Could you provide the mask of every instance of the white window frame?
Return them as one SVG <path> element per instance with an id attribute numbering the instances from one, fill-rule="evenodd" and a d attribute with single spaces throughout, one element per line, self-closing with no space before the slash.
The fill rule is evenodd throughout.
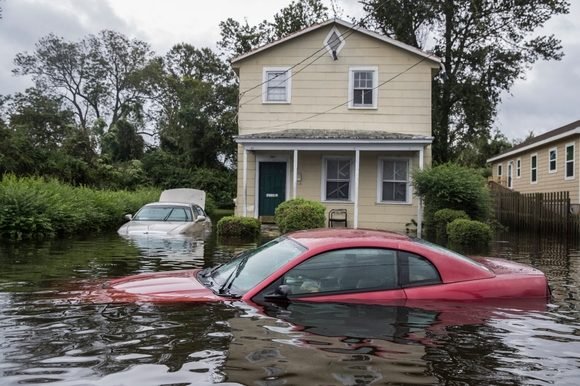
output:
<path id="1" fill-rule="evenodd" d="M 553 147 L 555 148 L 550 148 L 548 151 L 548 173 L 552 174 L 557 172 L 557 153 L 558 155 L 557 147 Z M 555 156 L 554 160 L 551 159 L 551 155 L 553 151 Z M 554 169 L 551 168 L 552 165 L 552 161 L 554 161 Z"/>
<path id="2" fill-rule="evenodd" d="M 516 161 L 516 178 L 521 178 L 521 158 L 517 158 Z"/>
<path id="3" fill-rule="evenodd" d="M 351 66 L 349 68 L 348 99 L 348 109 L 377 109 L 378 103 L 378 66 Z M 354 72 L 358 71 L 373 71 L 373 82 L 372 95 L 373 101 L 372 105 L 354 105 Z"/>
<path id="4" fill-rule="evenodd" d="M 263 70 L 262 96 L 262 104 L 287 104 L 291 103 L 292 74 L 291 67 L 264 67 Z M 286 99 L 284 100 L 276 101 L 268 100 L 268 88 L 269 84 L 268 79 L 268 72 L 286 72 Z"/>
<path id="5" fill-rule="evenodd" d="M 501 178 L 503 175 L 503 164 L 501 163 L 497 165 L 497 178 L 498 176 L 501 182 Z"/>
<path id="6" fill-rule="evenodd" d="M 513 161 L 509 161 L 507 165 L 507 186 L 509 189 L 513 189 L 513 175 L 514 163 Z"/>
<path id="7" fill-rule="evenodd" d="M 539 177 L 538 168 L 538 154 L 536 153 L 530 155 L 530 184 L 537 184 L 538 182 Z M 535 156 L 536 160 L 536 166 L 534 169 L 532 165 L 532 160 Z M 534 182 L 533 177 L 533 170 L 537 171 L 536 172 L 536 179 Z"/>
<path id="8" fill-rule="evenodd" d="M 321 202 L 338 203 L 352 203 L 353 201 L 354 170 L 354 158 L 350 156 L 329 156 L 331 155 L 322 157 L 321 197 Z M 326 183 L 327 181 L 327 164 L 328 160 L 349 160 L 350 162 L 349 191 L 347 200 L 339 200 L 327 199 Z"/>
<path id="9" fill-rule="evenodd" d="M 575 179 L 575 143 L 569 143 L 565 145 L 565 150 L 564 175 L 564 179 L 567 180 L 571 180 Z M 567 175 L 567 167 L 568 163 L 572 163 L 573 167 L 572 168 L 572 175 L 570 176 Z M 572 160 L 568 160 L 567 158 L 568 150 L 569 147 L 572 147 Z"/>
<path id="10" fill-rule="evenodd" d="M 345 45 L 345 40 L 341 32 L 335 27 L 333 27 L 329 32 L 323 41 L 323 44 L 330 56 L 334 59 L 333 53 L 331 47 L 327 44 L 333 33 L 336 33 L 340 41 L 340 43 L 335 52 L 338 55 L 342 49 Z"/>
<path id="11" fill-rule="evenodd" d="M 403 157 L 378 157 L 377 176 L 377 204 L 407 205 L 412 204 L 412 187 L 410 181 L 411 170 L 412 162 L 411 158 Z M 407 186 L 406 191 L 406 201 L 382 201 L 383 186 L 383 182 L 385 182 L 383 175 L 384 161 L 407 161 L 407 178 L 406 182 Z M 402 182 L 400 181 L 394 181 L 394 180 L 390 182 Z"/>

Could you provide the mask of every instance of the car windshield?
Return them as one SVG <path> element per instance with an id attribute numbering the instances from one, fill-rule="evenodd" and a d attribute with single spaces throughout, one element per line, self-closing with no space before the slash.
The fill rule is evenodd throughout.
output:
<path id="1" fill-rule="evenodd" d="M 434 244 L 422 239 L 416 238 L 412 240 L 428 248 L 437 253 L 439 253 L 466 261 L 478 267 L 485 269 L 489 271 L 489 268 L 482 264 L 468 257 L 455 252 L 436 244 Z"/>
<path id="2" fill-rule="evenodd" d="M 294 241 L 285 237 L 281 237 L 271 241 L 255 249 L 244 252 L 234 260 L 213 270 L 211 275 L 214 282 L 218 287 L 219 292 L 225 294 L 240 296 L 261 282 L 282 266 L 305 251 L 306 248 Z"/>
<path id="3" fill-rule="evenodd" d="M 140 209 L 133 218 L 134 221 L 172 221 L 183 222 L 192 221 L 192 213 L 190 208 L 185 206 L 167 205 L 160 206 L 156 205 L 154 206 L 146 206 Z"/>

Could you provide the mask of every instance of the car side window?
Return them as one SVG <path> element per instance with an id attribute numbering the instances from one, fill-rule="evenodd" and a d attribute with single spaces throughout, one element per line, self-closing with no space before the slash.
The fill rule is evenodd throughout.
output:
<path id="1" fill-rule="evenodd" d="M 195 217 L 198 218 L 196 217 L 202 216 L 207 217 L 202 209 L 198 206 L 194 206 Z"/>
<path id="2" fill-rule="evenodd" d="M 287 272 L 283 279 L 282 283 L 288 286 L 291 295 L 302 295 L 320 293 L 343 292 L 359 292 L 371 290 L 392 289 L 397 287 L 397 280 L 396 253 L 392 250 L 373 248 L 358 248 L 330 251 L 313 257 Z"/>
<path id="3" fill-rule="evenodd" d="M 423 257 L 410 253 L 401 251 L 399 254 L 399 267 L 400 281 L 402 285 L 407 287 L 412 286 L 417 286 L 435 284 L 441 283 L 441 279 L 439 273 L 432 263 Z"/>

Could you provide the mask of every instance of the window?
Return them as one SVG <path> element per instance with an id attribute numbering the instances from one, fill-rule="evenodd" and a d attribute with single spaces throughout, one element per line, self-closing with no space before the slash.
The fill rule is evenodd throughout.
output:
<path id="1" fill-rule="evenodd" d="M 263 88 L 262 92 L 263 98 L 263 103 L 290 103 L 291 87 L 291 70 L 286 67 L 271 67 L 269 68 L 264 68 L 263 78 Z"/>
<path id="2" fill-rule="evenodd" d="M 305 262 L 290 270 L 283 278 L 282 284 L 288 285 L 290 294 L 295 295 L 316 294 L 328 292 L 340 292 L 344 291 L 355 292 L 373 290 L 392 289 L 397 288 L 396 252 L 388 249 L 362 248 L 346 249 L 327 252 L 313 257 Z"/>
<path id="3" fill-rule="evenodd" d="M 378 94 L 377 90 L 378 80 L 378 71 L 376 67 L 354 67 L 350 69 L 349 88 L 349 108 L 371 108 L 373 109 L 377 107 L 377 98 Z"/>
<path id="4" fill-rule="evenodd" d="M 521 159 L 518 158 L 516 161 L 516 178 L 520 178 L 521 176 Z"/>
<path id="5" fill-rule="evenodd" d="M 327 36 L 324 41 L 324 45 L 331 56 L 334 60 L 337 60 L 338 54 L 345 45 L 345 40 L 337 28 L 332 28 Z"/>
<path id="6" fill-rule="evenodd" d="M 324 172 L 325 176 L 324 187 L 324 193 L 323 200 L 330 201 L 350 201 L 350 193 L 352 169 L 352 159 L 348 158 L 326 158 L 324 161 Z"/>
<path id="7" fill-rule="evenodd" d="M 537 154 L 535 154 L 530 157 L 530 182 L 533 183 L 537 183 L 538 176 L 537 173 Z"/>
<path id="8" fill-rule="evenodd" d="M 381 159 L 379 165 L 379 202 L 393 202 L 408 203 L 410 202 L 409 183 L 409 159 Z"/>
<path id="9" fill-rule="evenodd" d="M 513 161 L 509 161 L 508 163 L 507 180 L 507 187 L 511 189 L 513 188 Z"/>
<path id="10" fill-rule="evenodd" d="M 557 148 L 553 148 L 549 150 L 549 173 L 555 173 L 557 170 Z"/>
<path id="11" fill-rule="evenodd" d="M 575 174 L 574 170 L 575 168 L 575 145 L 573 144 L 570 144 L 566 145 L 565 176 L 566 179 L 573 179 Z"/>
<path id="12" fill-rule="evenodd" d="M 500 163 L 497 167 L 497 175 L 500 179 L 500 181 L 502 176 L 503 170 L 503 165 L 501 164 Z"/>
<path id="13" fill-rule="evenodd" d="M 427 259 L 411 253 L 405 252 L 399 252 L 399 274 L 401 285 L 406 287 L 413 286 L 428 285 L 440 283 L 441 279 L 437 270 Z"/>

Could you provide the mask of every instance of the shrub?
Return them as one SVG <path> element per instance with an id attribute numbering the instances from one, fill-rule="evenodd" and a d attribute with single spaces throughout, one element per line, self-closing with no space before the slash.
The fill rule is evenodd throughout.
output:
<path id="1" fill-rule="evenodd" d="M 492 234 L 490 226 L 479 221 L 464 219 L 456 219 L 447 226 L 447 232 L 450 246 L 454 247 L 458 247 L 463 250 L 472 250 L 470 251 L 485 249 L 488 247 Z"/>
<path id="2" fill-rule="evenodd" d="M 413 175 L 413 185 L 415 189 L 415 193 L 425 201 L 425 220 L 428 236 L 434 237 L 434 215 L 438 210 L 446 208 L 464 211 L 472 219 L 483 221 L 488 219 L 490 211 L 490 195 L 484 179 L 477 171 L 455 164 L 448 163 L 428 169 L 415 171 Z"/>
<path id="3" fill-rule="evenodd" d="M 275 215 L 275 220 L 281 233 L 285 233 L 298 230 L 319 228 L 324 227 L 325 219 L 325 207 L 321 203 L 300 198 L 296 198 L 282 203 L 276 208 Z"/>
<path id="4" fill-rule="evenodd" d="M 254 239 L 260 235 L 261 224 L 259 220 L 251 217 L 233 216 L 225 216 L 220 219 L 217 224 L 217 231 L 219 236 L 224 237 L 231 237 L 247 239 Z"/>
<path id="5" fill-rule="evenodd" d="M 435 234 L 437 243 L 442 244 L 447 244 L 447 225 L 457 219 L 469 219 L 469 216 L 462 210 L 457 210 L 445 208 L 446 209 L 441 209 L 434 213 L 433 220 L 433 225 L 435 230 Z"/>

